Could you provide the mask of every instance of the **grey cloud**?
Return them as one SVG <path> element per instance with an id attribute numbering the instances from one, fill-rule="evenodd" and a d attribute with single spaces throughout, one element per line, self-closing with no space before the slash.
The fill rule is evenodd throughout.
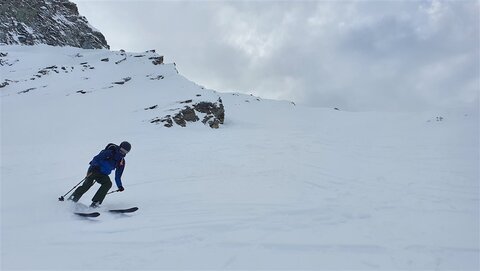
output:
<path id="1" fill-rule="evenodd" d="M 237 91 L 254 94 L 267 98 L 286 99 L 315 106 L 340 107 L 350 110 L 414 110 L 441 107 L 478 106 L 479 74 L 479 4 L 475 1 L 448 2 L 438 1 L 342 1 L 338 2 L 294 1 L 209 1 L 205 2 L 131 1 L 92 2 L 76 0 L 81 13 L 103 32 L 113 49 L 123 48 L 130 51 L 139 51 L 153 48 L 165 55 L 167 61 L 176 62 L 181 72 L 188 78 L 207 87 L 225 91 Z"/>

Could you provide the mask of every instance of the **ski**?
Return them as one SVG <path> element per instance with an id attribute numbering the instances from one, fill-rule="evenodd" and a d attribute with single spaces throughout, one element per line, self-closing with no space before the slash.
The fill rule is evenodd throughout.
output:
<path id="1" fill-rule="evenodd" d="M 84 213 L 78 212 L 73 213 L 75 214 L 82 217 L 97 217 L 101 214 L 98 212 Z"/>
<path id="2" fill-rule="evenodd" d="M 136 211 L 140 208 L 136 207 L 131 207 L 133 208 L 121 209 L 114 209 L 108 210 L 109 212 L 114 213 L 131 213 Z"/>
<path id="3" fill-rule="evenodd" d="M 133 208 L 119 209 L 114 209 L 108 210 L 108 212 L 113 213 L 131 213 L 136 211 L 140 208 L 136 207 L 131 207 Z M 82 217 L 92 218 L 100 216 L 100 213 L 98 212 L 74 212 L 74 214 L 79 216 Z"/>

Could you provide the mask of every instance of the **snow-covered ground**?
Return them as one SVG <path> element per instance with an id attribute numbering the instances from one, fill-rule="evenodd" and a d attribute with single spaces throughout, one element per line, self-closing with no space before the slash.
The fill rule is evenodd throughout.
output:
<path id="1" fill-rule="evenodd" d="M 280 269 L 447 270 L 476 270 L 480 269 L 479 220 L 479 109 L 420 113 L 350 112 L 299 106 L 285 101 L 273 101 L 240 94 L 215 92 L 194 84 L 177 73 L 174 64 L 153 65 L 148 58 L 158 56 L 152 52 L 131 54 L 104 50 L 84 50 L 76 48 L 1 46 L 2 59 L 0 83 L 10 83 L 1 89 L 1 270 L 17 270 L 122 269 L 126 270 L 197 269 Z M 110 142 L 118 143 L 129 140 L 134 147 L 128 155 L 123 180 L 126 191 L 108 195 L 97 219 L 83 219 L 72 214 L 74 205 L 56 200 L 83 178 L 91 158 Z M 218 129 L 211 129 L 199 122 L 186 126 L 169 128 L 149 123 L 152 118 L 165 116 L 187 99 L 212 101 L 222 97 L 225 108 L 225 124 Z M 129 215 L 108 214 L 105 209 L 138 206 L 141 210 Z M 80 201 L 89 205 L 97 184 Z M 154 110 L 144 109 L 158 104 Z"/>

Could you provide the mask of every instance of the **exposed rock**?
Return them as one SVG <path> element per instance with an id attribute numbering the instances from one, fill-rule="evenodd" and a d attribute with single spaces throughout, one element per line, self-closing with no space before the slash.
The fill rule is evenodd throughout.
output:
<path id="1" fill-rule="evenodd" d="M 32 90 L 33 90 L 37 89 L 33 87 L 34 88 L 29 88 L 25 90 L 17 92 L 18 94 L 22 94 L 27 93 Z"/>
<path id="2" fill-rule="evenodd" d="M 120 60 L 115 62 L 115 64 L 118 64 L 126 60 L 127 59 L 125 56 L 124 58 Z"/>
<path id="3" fill-rule="evenodd" d="M 210 127 L 216 129 L 218 129 L 220 124 L 220 121 L 217 119 L 213 119 L 215 120 L 212 120 L 208 122 Z"/>
<path id="4" fill-rule="evenodd" d="M 47 67 L 37 72 L 40 74 L 45 75 L 46 75 L 51 71 L 53 71 L 57 73 L 59 73 L 56 69 L 59 67 L 55 66 L 50 66 L 48 67 Z M 40 76 L 36 75 L 38 76 L 36 77 L 42 77 Z"/>
<path id="5" fill-rule="evenodd" d="M 155 106 L 151 106 L 149 107 L 143 109 L 145 110 L 152 110 L 158 107 L 158 105 L 153 105 Z"/>
<path id="6" fill-rule="evenodd" d="M 205 102 L 201 102 L 194 105 L 195 110 L 202 113 L 207 114 L 207 116 L 213 116 L 220 124 L 224 124 L 225 112 L 224 107 L 221 98 L 219 98 L 217 102 L 218 103 Z"/>
<path id="7" fill-rule="evenodd" d="M 176 124 L 183 127 L 186 127 L 187 120 L 189 122 L 195 122 L 199 120 L 199 119 L 195 112 L 192 108 L 187 106 L 174 116 L 173 119 Z"/>
<path id="8" fill-rule="evenodd" d="M 171 118 L 171 115 L 168 115 L 163 118 L 155 118 L 150 121 L 150 123 L 157 123 L 161 122 L 164 123 L 164 126 L 169 128 L 173 126 L 173 122 Z"/>
<path id="9" fill-rule="evenodd" d="M 150 75 L 145 76 L 151 79 L 149 80 L 159 80 L 164 79 L 164 76 L 163 75 L 159 75 L 155 76 L 150 74 Z"/>
<path id="10" fill-rule="evenodd" d="M 77 5 L 67 0 L 2 0 L 0 6 L 0 44 L 21 44 L 25 45 L 46 44 L 54 46 L 69 46 L 90 49 L 110 48 L 105 38 L 101 33 L 90 25 L 84 16 L 79 15 Z"/>
<path id="11" fill-rule="evenodd" d="M 187 107 L 182 110 L 181 110 L 179 114 L 182 114 L 184 120 L 190 122 L 195 122 L 199 120 L 199 118 L 196 114 L 194 109 L 187 106 Z"/>
<path id="12" fill-rule="evenodd" d="M 188 122 L 196 122 L 200 120 L 199 114 L 203 115 L 202 123 L 206 125 L 208 124 L 210 127 L 216 129 L 220 127 L 220 124 L 224 123 L 225 116 L 224 105 L 220 97 L 216 102 L 205 102 L 205 101 L 194 104 L 191 106 L 185 106 L 176 114 L 174 116 L 168 115 L 162 118 L 155 118 L 150 121 L 150 123 L 167 122 L 163 125 L 167 127 L 172 127 L 174 123 L 182 127 L 186 127 Z M 181 104 L 192 103 L 194 100 L 185 100 L 187 101 L 178 102 Z M 145 108 L 146 110 L 149 108 Z"/>
<path id="13" fill-rule="evenodd" d="M 183 119 L 181 114 L 177 114 L 173 117 L 173 121 L 178 125 L 182 127 L 186 127 L 186 121 Z"/>
<path id="14" fill-rule="evenodd" d="M 156 57 L 150 57 L 149 59 L 154 61 L 151 62 L 155 65 L 158 65 L 163 64 L 164 58 L 163 56 L 160 56 Z"/>
<path id="15" fill-rule="evenodd" d="M 127 82 L 131 80 L 131 77 L 125 77 L 127 78 L 123 78 L 122 81 L 113 82 L 112 84 L 115 84 L 122 85 Z"/>

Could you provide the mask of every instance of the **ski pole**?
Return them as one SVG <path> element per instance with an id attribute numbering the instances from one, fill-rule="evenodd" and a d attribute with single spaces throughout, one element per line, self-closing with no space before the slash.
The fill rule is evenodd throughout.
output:
<path id="1" fill-rule="evenodd" d="M 83 182 L 85 181 L 87 177 L 88 177 L 93 173 L 90 173 L 76 185 L 71 189 L 64 195 L 58 198 L 59 201 L 64 201 L 64 197 L 66 196 L 73 190 L 77 187 Z"/>
<path id="2" fill-rule="evenodd" d="M 107 193 L 107 195 L 110 194 L 118 192 L 121 192 L 118 190 L 113 190 L 115 191 L 111 191 Z"/>

